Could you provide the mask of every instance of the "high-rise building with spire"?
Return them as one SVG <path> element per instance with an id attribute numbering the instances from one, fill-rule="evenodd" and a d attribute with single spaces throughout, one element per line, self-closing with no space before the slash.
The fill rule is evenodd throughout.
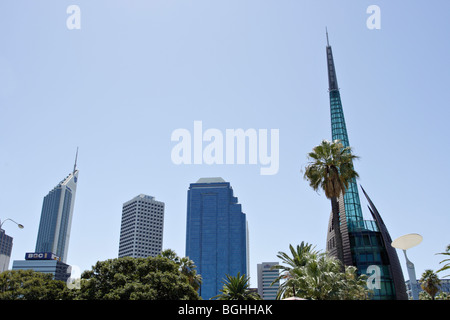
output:
<path id="1" fill-rule="evenodd" d="M 374 220 L 364 220 L 356 180 L 354 179 L 350 183 L 345 195 L 338 198 L 336 208 L 339 212 L 339 230 L 333 230 L 333 213 L 331 213 L 329 222 L 326 247 L 329 254 L 338 258 L 347 266 L 356 266 L 359 274 L 369 274 L 368 286 L 373 290 L 373 299 L 407 299 L 406 290 L 402 271 L 396 251 L 391 245 L 392 241 L 387 229 L 377 210 L 365 191 L 362 189 L 369 203 L 368 208 Z M 330 105 L 332 140 L 340 140 L 344 147 L 350 146 L 336 73 L 332 49 L 330 45 L 327 32 L 327 44 L 326 48 Z M 335 237 L 337 232 L 341 233 L 339 237 Z M 340 237 L 342 243 L 336 243 Z"/>
<path id="2" fill-rule="evenodd" d="M 77 187 L 78 171 L 76 167 L 78 152 L 75 158 L 74 170 L 60 182 L 44 197 L 38 234 L 36 244 L 35 252 L 50 252 L 60 257 L 62 262 L 66 263 L 70 236 L 71 227 L 76 191 Z"/>
<path id="3" fill-rule="evenodd" d="M 40 272 L 53 274 L 54 279 L 65 281 L 70 277 L 71 267 L 66 264 L 67 259 L 75 197 L 77 187 L 78 173 L 77 165 L 78 149 L 77 150 L 73 171 L 56 185 L 44 198 L 43 202 L 35 252 L 30 252 L 25 254 L 25 260 L 14 260 L 12 270 L 32 270 Z"/>

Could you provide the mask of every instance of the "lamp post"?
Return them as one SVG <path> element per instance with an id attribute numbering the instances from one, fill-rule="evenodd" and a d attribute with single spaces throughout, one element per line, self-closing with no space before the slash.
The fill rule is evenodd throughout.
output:
<path id="1" fill-rule="evenodd" d="M 407 234 L 396 239 L 391 243 L 392 247 L 403 250 L 405 256 L 408 273 L 410 279 L 411 291 L 413 300 L 418 300 L 419 296 L 418 291 L 414 265 L 407 257 L 406 250 L 411 248 L 421 243 L 423 239 L 422 235 L 416 234 Z"/>
<path id="2" fill-rule="evenodd" d="M 13 222 L 17 224 L 20 229 L 22 229 L 25 227 L 21 224 L 20 224 L 13 220 L 9 218 L 8 218 L 4 220 L 3 220 L 0 225 L 0 229 L 1 229 L 4 222 L 8 221 L 8 220 Z"/>
<path id="3" fill-rule="evenodd" d="M 5 231 L 2 228 L 3 224 L 7 221 L 11 221 L 15 223 L 21 229 L 25 228 L 24 227 L 24 226 L 9 218 L 6 219 L 0 222 L 0 248 L 3 247 L 2 242 L 6 240 L 7 244 L 6 248 L 7 247 L 11 246 L 11 250 L 12 250 L 12 238 L 6 235 Z M 8 269 L 10 252 L 11 253 L 8 249 L 4 250 L 5 249 L 0 249 L 0 272 L 4 272 L 3 271 Z M 5 237 L 3 237 L 3 234 L 5 234 Z M 11 242 L 9 245 L 8 244 L 10 242 Z"/>

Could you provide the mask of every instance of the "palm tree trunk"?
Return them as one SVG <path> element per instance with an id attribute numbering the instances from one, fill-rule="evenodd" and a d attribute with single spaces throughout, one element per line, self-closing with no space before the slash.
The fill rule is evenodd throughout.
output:
<path id="1" fill-rule="evenodd" d="M 343 247 L 341 231 L 340 227 L 339 210 L 338 202 L 336 197 L 332 197 L 334 198 L 331 198 L 332 212 L 333 217 L 332 220 L 332 224 L 334 231 L 335 242 L 336 246 L 336 250 L 337 258 L 341 261 L 343 269 L 344 267 L 344 262 Z"/>

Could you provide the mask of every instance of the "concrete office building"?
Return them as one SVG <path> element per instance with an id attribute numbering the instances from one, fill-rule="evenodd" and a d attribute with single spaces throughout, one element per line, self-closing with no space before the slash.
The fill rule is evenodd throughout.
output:
<path id="1" fill-rule="evenodd" d="M 275 280 L 279 277 L 279 269 L 272 269 L 272 267 L 280 264 L 276 262 L 264 262 L 257 265 L 258 294 L 260 295 L 263 300 L 276 300 L 277 294 L 279 288 L 280 282 Z"/>
<path id="2" fill-rule="evenodd" d="M 119 251 L 118 256 L 123 257 L 128 256 L 137 258 L 140 257 L 156 256 L 161 253 L 163 242 L 164 216 L 165 205 L 164 202 L 156 201 L 154 197 L 141 194 L 123 204 L 120 236 Z"/>
<path id="3" fill-rule="evenodd" d="M 0 273 L 4 271 L 8 270 L 9 266 L 12 249 L 13 243 L 13 238 L 10 236 L 6 235 L 5 230 L 4 230 L 0 228 Z"/>

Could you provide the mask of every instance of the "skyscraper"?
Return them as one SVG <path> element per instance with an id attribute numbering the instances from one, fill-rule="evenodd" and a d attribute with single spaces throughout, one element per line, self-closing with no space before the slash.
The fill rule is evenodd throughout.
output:
<path id="1" fill-rule="evenodd" d="M 140 257 L 157 256 L 162 250 L 164 219 L 164 210 L 165 206 L 164 202 L 156 201 L 154 197 L 141 194 L 123 204 L 119 249 L 118 257 L 123 257 L 128 256 L 137 258 Z"/>
<path id="2" fill-rule="evenodd" d="M 219 294 L 227 275 L 236 276 L 238 273 L 248 275 L 247 252 L 247 229 L 246 218 L 229 182 L 225 181 L 221 178 L 202 178 L 195 183 L 191 183 L 188 191 L 187 208 L 186 256 L 193 260 L 197 267 L 197 271 L 202 277 L 202 283 L 199 293 L 204 300 L 209 299 Z"/>
<path id="3" fill-rule="evenodd" d="M 365 191 L 363 191 L 370 205 L 369 210 L 374 220 L 364 220 L 355 178 L 350 184 L 344 196 L 341 195 L 337 201 L 340 225 L 339 230 L 333 230 L 332 213 L 330 217 L 327 238 L 327 251 L 332 255 L 341 258 L 344 265 L 352 265 L 357 267 L 359 274 L 370 274 L 369 283 L 374 293 L 374 299 L 407 299 L 403 276 L 398 257 L 394 248 L 390 245 L 392 241 L 381 217 Z M 327 44 L 326 48 L 331 118 L 332 140 L 340 140 L 344 147 L 350 146 L 337 79 L 332 49 L 329 43 L 327 31 Z M 336 232 L 340 232 L 342 244 L 336 243 Z M 339 249 L 343 250 L 339 256 L 338 252 Z"/>
<path id="4" fill-rule="evenodd" d="M 276 300 L 277 294 L 279 287 L 279 281 L 274 282 L 279 276 L 279 269 L 272 269 L 272 267 L 280 264 L 276 262 L 264 262 L 257 265 L 258 290 L 258 294 L 260 295 L 263 300 Z"/>
<path id="5" fill-rule="evenodd" d="M 5 230 L 0 227 L 0 273 L 4 271 L 8 270 L 9 266 L 12 249 L 13 243 L 13 238 L 5 233 Z"/>
<path id="6" fill-rule="evenodd" d="M 78 149 L 77 151 L 73 171 L 60 182 L 44 197 L 35 251 L 25 254 L 25 260 L 14 260 L 12 270 L 33 270 L 37 272 L 52 274 L 55 280 L 67 281 L 71 274 L 71 267 L 66 263 L 67 259 L 73 213 L 78 177 L 77 163 Z"/>
<path id="7" fill-rule="evenodd" d="M 49 252 L 57 255 L 64 264 L 67 260 L 67 256 L 75 198 L 77 186 L 78 175 L 78 171 L 76 167 L 77 157 L 76 155 L 73 171 L 56 186 L 44 197 L 38 234 L 36 243 L 35 252 Z"/>

